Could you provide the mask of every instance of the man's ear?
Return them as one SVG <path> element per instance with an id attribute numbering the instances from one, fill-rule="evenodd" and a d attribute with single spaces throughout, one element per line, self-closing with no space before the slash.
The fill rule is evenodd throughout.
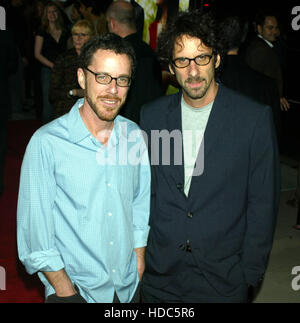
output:
<path id="1" fill-rule="evenodd" d="M 169 70 L 172 75 L 175 75 L 174 66 L 171 64 L 169 64 Z"/>
<path id="2" fill-rule="evenodd" d="M 117 33 L 117 29 L 116 31 L 117 25 L 117 23 L 115 19 L 111 17 L 107 22 L 107 25 L 109 32 L 114 33 L 118 34 Z"/>
<path id="3" fill-rule="evenodd" d="M 78 83 L 82 89 L 85 89 L 85 74 L 82 68 L 78 68 L 77 71 L 77 77 Z"/>
<path id="4" fill-rule="evenodd" d="M 215 64 L 215 69 L 217 69 L 220 65 L 221 59 L 219 54 L 217 54 Z"/>
<path id="5" fill-rule="evenodd" d="M 257 31 L 259 35 L 262 35 L 262 26 L 261 25 L 257 25 Z"/>

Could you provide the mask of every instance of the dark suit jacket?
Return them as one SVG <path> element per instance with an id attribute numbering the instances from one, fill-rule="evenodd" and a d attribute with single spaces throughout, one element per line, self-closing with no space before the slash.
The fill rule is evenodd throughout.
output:
<path id="1" fill-rule="evenodd" d="M 175 130 L 181 130 L 181 93 L 161 98 L 144 106 L 141 113 L 141 126 L 147 134 L 151 159 L 152 179 L 150 230 L 146 254 L 146 270 L 143 277 L 143 282 L 158 289 L 167 289 L 186 268 L 184 247 L 189 239 L 191 251 L 199 272 L 191 270 L 189 278 L 196 286 L 198 282 L 198 276 L 201 272 L 213 287 L 222 295 L 231 295 L 242 284 L 256 285 L 262 278 L 266 269 L 269 253 L 271 249 L 276 216 L 278 211 L 280 188 L 280 167 L 274 127 L 270 108 L 259 104 L 220 84 L 207 125 L 202 146 L 204 153 L 204 166 L 202 175 L 193 177 L 188 198 L 183 192 L 184 174 L 183 165 L 175 165 L 173 154 L 181 144 L 171 139 L 169 165 L 162 165 L 162 161 L 157 162 L 166 151 L 167 143 L 157 145 L 157 134 L 154 130 L 169 132 L 175 135 Z M 196 300 L 198 296 L 191 291 L 188 298 Z M 198 164 L 202 162 L 198 154 Z"/>
<path id="2" fill-rule="evenodd" d="M 139 124 L 140 110 L 142 105 L 162 95 L 163 95 L 162 84 L 162 77 L 161 68 L 155 54 L 149 45 L 140 39 L 137 33 L 135 33 L 123 38 L 131 43 L 135 51 L 137 62 L 135 74 L 125 103 L 120 112 L 121 115 Z"/>
<path id="3" fill-rule="evenodd" d="M 131 0 L 131 3 L 134 9 L 135 13 L 136 26 L 138 35 L 140 39 L 143 39 L 144 20 L 144 11 L 143 7 L 138 4 L 135 0 Z"/>
<path id="4" fill-rule="evenodd" d="M 275 79 L 278 87 L 280 97 L 283 96 L 283 83 L 282 74 L 279 57 L 278 56 L 274 49 L 273 49 L 262 39 L 258 37 L 252 40 L 246 51 L 246 61 L 249 66 L 255 70 L 273 79 Z"/>
<path id="5" fill-rule="evenodd" d="M 221 82 L 228 87 L 241 93 L 263 104 L 270 106 L 272 109 L 275 126 L 278 138 L 280 138 L 281 132 L 280 109 L 280 100 L 279 91 L 275 80 L 249 67 L 239 55 L 227 55 L 224 60 L 223 66 L 220 75 Z"/>

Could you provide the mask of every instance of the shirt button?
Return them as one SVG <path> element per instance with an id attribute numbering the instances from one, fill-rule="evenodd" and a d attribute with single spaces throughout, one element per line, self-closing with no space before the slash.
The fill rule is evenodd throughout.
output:
<path id="1" fill-rule="evenodd" d="M 117 271 L 114 269 L 112 269 L 112 272 L 115 273 Z"/>
<path id="2" fill-rule="evenodd" d="M 176 186 L 178 190 L 182 190 L 183 188 L 183 184 L 179 183 L 176 185 Z"/>
<path id="3" fill-rule="evenodd" d="M 111 245 L 113 245 L 114 244 L 112 240 L 111 242 L 108 243 Z"/>
<path id="4" fill-rule="evenodd" d="M 184 251 L 185 249 L 185 245 L 183 244 L 182 243 L 179 247 L 180 250 Z"/>
<path id="5" fill-rule="evenodd" d="M 109 183 L 108 182 L 107 187 L 111 187 L 111 184 Z"/>
<path id="6" fill-rule="evenodd" d="M 192 212 L 188 212 L 187 215 L 190 219 L 191 218 L 193 217 L 193 213 Z"/>
<path id="7" fill-rule="evenodd" d="M 109 211 L 108 216 L 112 216 L 112 213 L 110 212 Z"/>

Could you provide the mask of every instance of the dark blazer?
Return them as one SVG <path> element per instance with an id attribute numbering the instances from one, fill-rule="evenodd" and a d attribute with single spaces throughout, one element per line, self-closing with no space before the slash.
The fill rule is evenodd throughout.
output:
<path id="1" fill-rule="evenodd" d="M 219 84 L 219 89 L 208 121 L 201 149 L 204 153 L 204 158 L 198 155 L 198 163 L 203 166 L 203 174 L 193 177 L 188 198 L 183 192 L 184 174 L 184 167 L 174 160 L 173 154 L 181 144 L 178 140 L 170 140 L 170 165 L 162 165 L 161 155 L 166 152 L 166 137 L 157 146 L 157 130 L 176 135 L 175 130 L 181 130 L 181 93 L 161 98 L 144 106 L 141 113 L 141 127 L 146 132 L 151 160 L 152 180 L 150 230 L 146 254 L 146 268 L 142 282 L 161 290 L 176 282 L 181 272 L 186 270 L 186 248 L 188 239 L 198 270 L 191 270 L 189 278 L 196 287 L 198 283 L 198 275 L 203 274 L 212 286 L 222 295 L 231 295 L 242 284 L 257 285 L 262 278 L 266 269 L 269 253 L 271 249 L 280 193 L 280 167 L 275 132 L 270 108 L 262 105 Z M 189 300 L 196 300 L 199 295 L 189 291 Z"/>
<path id="2" fill-rule="evenodd" d="M 142 105 L 151 101 L 152 100 L 157 98 L 163 94 L 162 83 L 162 74 L 160 65 L 154 52 L 149 45 L 140 39 L 137 33 L 135 33 L 123 38 L 129 42 L 130 42 L 135 51 L 137 63 L 134 77 L 125 103 L 120 111 L 120 114 L 129 119 L 139 124 L 140 110 Z"/>
<path id="3" fill-rule="evenodd" d="M 249 67 L 240 55 L 226 55 L 220 75 L 221 82 L 228 87 L 241 93 L 263 104 L 271 107 L 272 109 L 275 126 L 278 138 L 280 138 L 281 132 L 280 107 L 280 100 L 279 91 L 275 80 Z"/>
<path id="4" fill-rule="evenodd" d="M 279 58 L 277 54 L 274 49 L 269 46 L 264 40 L 258 37 L 255 37 L 247 48 L 246 50 L 246 54 L 245 58 L 248 65 L 255 70 L 273 79 L 275 79 L 278 87 L 280 97 L 283 96 L 283 83 L 281 67 Z"/>

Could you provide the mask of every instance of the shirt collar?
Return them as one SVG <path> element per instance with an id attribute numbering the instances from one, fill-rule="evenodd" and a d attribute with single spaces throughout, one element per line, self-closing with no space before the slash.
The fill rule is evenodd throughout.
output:
<path id="1" fill-rule="evenodd" d="M 86 137 L 90 135 L 90 133 L 86 127 L 80 115 L 79 108 L 83 105 L 84 99 L 82 98 L 77 100 L 68 114 L 68 125 L 69 137 L 72 142 L 75 143 L 80 141 Z"/>
<path id="2" fill-rule="evenodd" d="M 258 37 L 262 39 L 272 48 L 275 46 L 270 42 L 262 37 L 262 36 L 258 34 Z"/>
<path id="3" fill-rule="evenodd" d="M 84 103 L 84 99 L 78 99 L 68 114 L 68 128 L 70 141 L 76 143 L 91 135 L 90 131 L 88 130 L 83 121 L 80 114 L 79 109 Z M 127 128 L 128 124 L 126 121 L 126 119 L 118 115 L 114 121 L 114 125 L 113 130 L 110 137 L 109 142 L 113 147 L 118 144 L 120 135 L 127 138 Z"/>

